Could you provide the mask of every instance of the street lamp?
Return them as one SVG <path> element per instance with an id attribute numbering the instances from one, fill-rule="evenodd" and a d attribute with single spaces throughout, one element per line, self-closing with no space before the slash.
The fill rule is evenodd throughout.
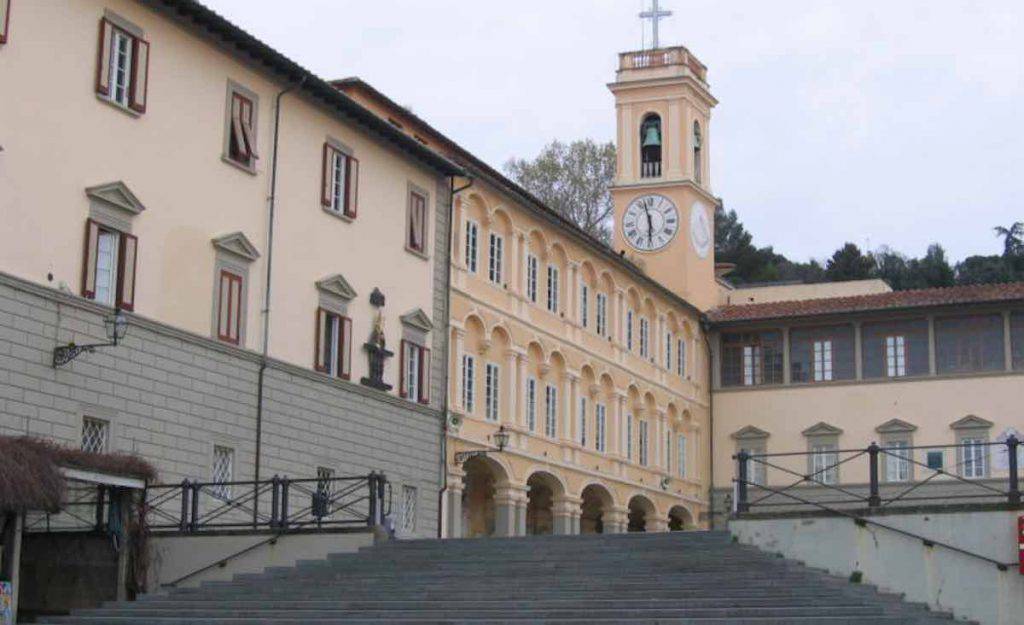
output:
<path id="1" fill-rule="evenodd" d="M 486 449 L 461 452 L 456 453 L 454 457 L 455 463 L 459 465 L 472 458 L 485 456 L 492 451 L 501 452 L 508 446 L 510 435 L 503 424 L 493 436 L 496 449 Z"/>
<path id="2" fill-rule="evenodd" d="M 113 315 L 106 316 L 103 321 L 106 336 L 109 342 L 83 345 L 77 345 L 72 342 L 65 346 L 59 346 L 54 349 L 52 365 L 55 368 L 69 363 L 83 353 L 87 352 L 92 353 L 96 348 L 117 346 L 127 333 L 128 325 L 127 319 L 121 310 L 116 309 Z"/>

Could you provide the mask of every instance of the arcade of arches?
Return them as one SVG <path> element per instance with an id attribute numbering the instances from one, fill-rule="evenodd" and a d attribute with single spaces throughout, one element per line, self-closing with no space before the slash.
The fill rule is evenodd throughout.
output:
<path id="1" fill-rule="evenodd" d="M 461 468 L 450 475 L 447 500 L 449 525 L 447 535 L 453 537 L 519 536 L 526 535 L 680 531 L 696 527 L 691 511 L 678 503 L 678 498 L 651 492 L 633 494 L 627 498 L 612 494 L 616 489 L 595 481 L 589 482 L 578 491 L 570 490 L 564 479 L 548 468 L 536 467 L 523 479 L 514 479 L 505 465 L 492 457 L 478 456 L 466 461 Z"/>

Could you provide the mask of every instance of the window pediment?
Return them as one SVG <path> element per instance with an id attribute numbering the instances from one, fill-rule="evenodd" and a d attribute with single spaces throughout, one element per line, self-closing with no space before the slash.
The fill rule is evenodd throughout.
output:
<path id="1" fill-rule="evenodd" d="M 968 415 L 950 424 L 950 428 L 955 430 L 970 429 L 986 429 L 990 428 L 994 425 L 993 422 L 981 418 L 974 415 Z"/>
<path id="2" fill-rule="evenodd" d="M 134 193 L 133 194 L 123 181 L 117 181 L 86 188 L 85 192 L 88 197 L 100 203 L 104 206 L 122 211 L 129 216 L 137 215 L 144 211 L 145 207 Z"/>
<path id="3" fill-rule="evenodd" d="M 767 439 L 770 435 L 768 432 L 751 425 L 752 426 L 747 426 L 731 434 L 731 438 L 738 440 L 760 440 Z"/>
<path id="4" fill-rule="evenodd" d="M 400 317 L 402 324 L 426 332 L 430 332 L 433 328 L 433 324 L 427 314 L 421 309 L 416 309 Z"/>
<path id="5" fill-rule="evenodd" d="M 321 291 L 336 296 L 345 300 L 352 300 L 358 295 L 345 278 L 340 274 L 334 274 L 316 282 L 316 287 Z"/>
<path id="6" fill-rule="evenodd" d="M 843 430 L 824 422 L 820 422 L 815 425 L 808 428 L 802 431 L 802 434 L 809 437 L 812 436 L 817 436 L 838 435 L 842 434 Z"/>
<path id="7" fill-rule="evenodd" d="M 248 261 L 254 261 L 260 257 L 258 250 L 252 243 L 241 231 L 232 233 L 212 239 L 212 244 L 218 249 L 242 258 Z"/>
<path id="8" fill-rule="evenodd" d="M 884 434 L 895 433 L 907 433 L 916 431 L 918 427 L 899 419 L 894 418 L 880 425 L 876 428 L 876 432 Z"/>

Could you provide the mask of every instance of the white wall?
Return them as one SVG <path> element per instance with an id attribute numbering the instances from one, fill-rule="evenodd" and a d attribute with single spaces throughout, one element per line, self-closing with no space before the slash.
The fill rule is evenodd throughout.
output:
<path id="1" fill-rule="evenodd" d="M 957 618 L 974 620 L 983 625 L 1019 625 L 1024 619 L 1024 579 L 1015 566 L 1001 572 L 995 565 L 938 546 L 926 547 L 920 540 L 904 536 L 892 531 L 870 526 L 861 528 L 848 518 L 786 518 L 780 519 L 737 520 L 730 522 L 730 529 L 741 543 L 754 545 L 768 552 L 776 552 L 844 577 L 855 571 L 863 572 L 863 581 L 887 591 L 905 594 L 908 601 L 927 603 L 932 609 L 954 613 Z M 980 511 L 876 516 L 873 520 L 1009 564 L 1017 561 L 1017 518 L 1023 511 Z"/>

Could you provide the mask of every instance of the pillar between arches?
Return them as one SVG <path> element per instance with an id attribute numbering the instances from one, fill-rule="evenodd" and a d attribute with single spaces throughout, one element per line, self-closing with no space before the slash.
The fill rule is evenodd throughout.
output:
<path id="1" fill-rule="evenodd" d="M 495 535 L 503 537 L 519 536 L 525 534 L 525 509 L 526 493 L 525 488 L 509 486 L 496 488 L 495 499 Z M 521 506 L 523 513 L 523 533 L 520 533 L 519 522 L 519 510 Z"/>
<path id="2" fill-rule="evenodd" d="M 628 525 L 628 508 L 620 506 L 614 506 L 604 515 L 606 519 L 604 522 L 605 532 L 614 534 L 626 532 Z"/>

